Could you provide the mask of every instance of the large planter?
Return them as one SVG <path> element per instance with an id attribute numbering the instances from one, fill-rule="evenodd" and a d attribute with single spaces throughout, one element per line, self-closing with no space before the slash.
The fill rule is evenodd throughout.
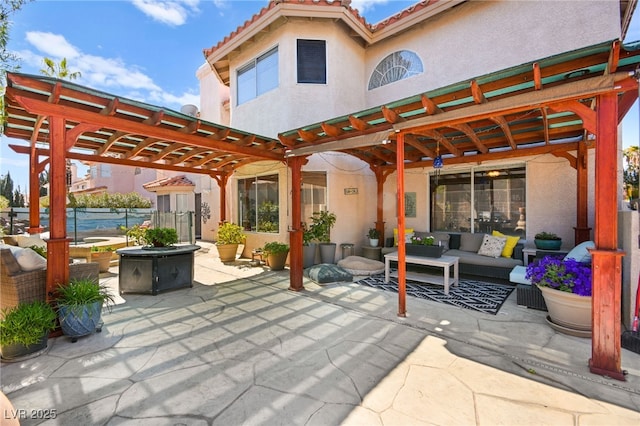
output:
<path id="1" fill-rule="evenodd" d="M 426 257 L 437 258 L 441 257 L 443 250 L 443 246 L 434 246 L 415 244 L 405 244 L 406 255 L 419 256 Z"/>
<path id="2" fill-rule="evenodd" d="M 561 248 L 562 240 L 548 240 L 534 239 L 534 243 L 537 249 L 544 250 L 558 250 Z"/>
<path id="3" fill-rule="evenodd" d="M 319 243 L 321 263 L 326 263 L 331 264 L 335 263 L 336 243 Z"/>
<path id="4" fill-rule="evenodd" d="M 102 324 L 101 320 L 102 302 L 96 302 L 79 307 L 79 311 L 66 305 L 58 305 L 58 315 L 61 328 L 64 334 L 72 338 L 72 342 L 77 341 L 77 338 L 87 335 L 97 331 L 101 331 Z"/>
<path id="5" fill-rule="evenodd" d="M 108 272 L 110 264 L 112 257 L 112 252 L 108 251 L 103 252 L 91 252 L 91 261 L 98 263 L 99 267 L 99 272 Z"/>
<path id="6" fill-rule="evenodd" d="M 308 268 L 314 265 L 315 263 L 316 250 L 317 246 L 316 243 L 308 243 L 307 245 L 303 245 L 303 268 Z"/>
<path id="7" fill-rule="evenodd" d="M 48 337 L 49 332 L 47 331 L 43 336 L 39 342 L 29 345 L 25 345 L 21 343 L 14 343 L 6 345 L 0 346 L 0 357 L 4 360 L 14 360 L 21 359 L 26 356 L 41 351 L 47 347 Z"/>
<path id="8" fill-rule="evenodd" d="M 221 262 L 225 263 L 226 262 L 232 262 L 236 260 L 236 256 L 238 248 L 238 244 L 220 244 L 215 246 L 218 251 Z"/>
<path id="9" fill-rule="evenodd" d="M 270 254 L 267 257 L 267 263 L 271 270 L 282 270 L 284 269 L 289 251 L 286 252 Z"/>
<path id="10" fill-rule="evenodd" d="M 583 337 L 589 337 L 592 327 L 592 296 L 582 296 L 554 289 L 548 287 L 538 286 L 542 294 L 549 313 L 549 318 L 555 329 L 566 334 Z"/>

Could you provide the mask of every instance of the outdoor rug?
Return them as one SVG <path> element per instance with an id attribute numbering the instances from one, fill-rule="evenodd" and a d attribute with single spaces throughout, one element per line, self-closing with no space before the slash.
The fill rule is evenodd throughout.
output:
<path id="1" fill-rule="evenodd" d="M 444 295 L 444 286 L 411 281 L 406 279 L 406 294 L 412 296 L 476 311 L 496 315 L 503 304 L 515 287 L 472 280 L 460 280 L 458 287 L 450 286 L 449 295 Z M 361 279 L 355 282 L 368 286 L 397 293 L 398 289 L 397 278 L 391 278 L 389 283 L 384 284 L 384 273 Z"/>

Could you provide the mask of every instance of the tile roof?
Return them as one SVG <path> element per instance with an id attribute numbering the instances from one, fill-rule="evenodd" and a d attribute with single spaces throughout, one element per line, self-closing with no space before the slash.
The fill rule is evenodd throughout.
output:
<path id="1" fill-rule="evenodd" d="M 142 186 L 147 190 L 155 188 L 175 186 L 195 186 L 195 184 L 184 175 L 179 175 L 179 176 L 163 178 L 152 181 L 147 183 Z"/>
<path id="2" fill-rule="evenodd" d="M 240 34 L 246 30 L 263 17 L 270 11 L 282 3 L 288 3 L 294 5 L 317 7 L 326 7 L 328 6 L 344 8 L 372 34 L 398 22 L 419 11 L 443 0 L 426 0 L 420 1 L 409 7 L 395 14 L 376 24 L 367 23 L 365 18 L 361 16 L 358 10 L 351 7 L 351 0 L 270 0 L 268 4 L 232 32 L 222 40 L 210 48 L 202 50 L 206 58 L 207 57 L 223 47 Z"/>

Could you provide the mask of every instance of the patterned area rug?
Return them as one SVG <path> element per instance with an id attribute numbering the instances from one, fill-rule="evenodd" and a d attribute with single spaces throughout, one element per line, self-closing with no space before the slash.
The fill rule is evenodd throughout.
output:
<path id="1" fill-rule="evenodd" d="M 476 311 L 496 315 L 503 304 L 515 287 L 472 280 L 460 280 L 458 287 L 450 286 L 449 296 L 444 294 L 444 287 L 440 285 L 435 285 L 406 280 L 406 294 L 412 296 Z M 398 291 L 397 278 L 391 278 L 390 283 L 384 284 L 384 273 L 361 279 L 357 283 L 397 293 Z"/>

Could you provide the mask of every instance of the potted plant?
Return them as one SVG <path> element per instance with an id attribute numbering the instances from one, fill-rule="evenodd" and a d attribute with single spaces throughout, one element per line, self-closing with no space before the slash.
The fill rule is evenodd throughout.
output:
<path id="1" fill-rule="evenodd" d="M 72 342 L 76 342 L 78 337 L 84 336 L 96 332 L 100 332 L 102 327 L 101 314 L 103 306 L 110 308 L 114 301 L 113 297 L 106 286 L 97 283 L 91 279 L 77 279 L 70 282 L 66 285 L 62 285 L 58 286 L 55 299 L 58 309 L 58 317 L 62 331 L 66 335 L 72 337 Z"/>
<path id="2" fill-rule="evenodd" d="M 547 232 L 540 232 L 534 236 L 534 241 L 536 248 L 543 250 L 559 250 L 561 247 L 562 241 L 560 237 L 553 233 Z"/>
<path id="3" fill-rule="evenodd" d="M 321 261 L 323 263 L 334 263 L 335 259 L 336 244 L 330 242 L 330 229 L 334 226 L 337 219 L 335 214 L 326 210 L 322 211 L 314 212 L 311 218 L 312 221 L 311 230 L 319 244 Z"/>
<path id="4" fill-rule="evenodd" d="M 6 308 L 2 310 L 2 319 L 0 319 L 0 356 L 4 359 L 15 359 L 41 350 L 47 347 L 48 334 L 56 328 L 56 314 L 53 308 L 47 303 L 43 301 L 36 301 L 28 303 L 22 303 L 12 308 Z"/>
<path id="5" fill-rule="evenodd" d="M 99 272 L 108 272 L 108 271 L 112 257 L 113 248 L 109 246 L 92 246 L 90 251 L 91 253 L 91 261 L 98 263 L 99 267 Z"/>
<path id="6" fill-rule="evenodd" d="M 377 247 L 379 242 L 380 233 L 379 232 L 376 228 L 370 228 L 368 232 L 369 244 L 372 247 Z"/>
<path id="7" fill-rule="evenodd" d="M 265 244 L 262 250 L 266 254 L 267 258 L 267 263 L 271 270 L 283 270 L 286 263 L 286 261 L 289 251 L 289 245 L 284 243 L 276 242 L 270 242 Z"/>
<path id="8" fill-rule="evenodd" d="M 149 246 L 157 248 L 166 248 L 171 247 L 178 242 L 178 235 L 176 230 L 172 228 L 166 228 L 161 227 L 157 228 L 149 228 L 145 230 L 144 235 L 144 239 Z"/>
<path id="9" fill-rule="evenodd" d="M 315 242 L 316 238 L 313 229 L 308 227 L 304 223 L 303 228 L 303 268 L 307 268 L 314 265 L 315 261 L 316 251 L 317 246 Z"/>
<path id="10" fill-rule="evenodd" d="M 230 262 L 235 260 L 238 248 L 238 245 L 244 243 L 246 236 L 243 231 L 243 228 L 239 225 L 228 222 L 223 222 L 218 229 L 218 237 L 216 244 L 221 262 Z"/>
<path id="11" fill-rule="evenodd" d="M 406 244 L 405 243 L 406 255 L 429 257 L 437 258 L 441 257 L 443 251 L 443 247 L 439 245 L 436 245 L 435 237 L 431 236 L 425 236 L 427 237 L 413 235 L 410 240 L 410 243 Z"/>
<path id="12" fill-rule="evenodd" d="M 525 278 L 530 280 L 532 284 L 537 286 L 541 291 L 548 310 L 551 324 L 559 331 L 578 336 L 586 337 L 590 336 L 592 309 L 591 301 L 592 287 L 592 273 L 590 265 L 583 263 L 571 258 L 560 259 L 552 256 L 546 256 L 527 265 Z"/>

